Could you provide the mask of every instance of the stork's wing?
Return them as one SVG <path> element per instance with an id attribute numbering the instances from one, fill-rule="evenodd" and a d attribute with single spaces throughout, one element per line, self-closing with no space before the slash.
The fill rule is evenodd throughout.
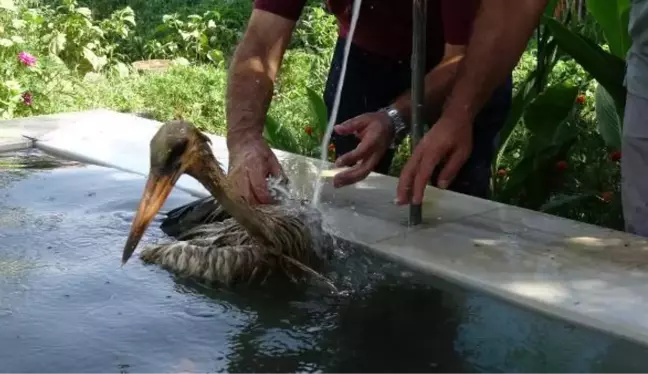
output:
<path id="1" fill-rule="evenodd" d="M 161 228 L 163 232 L 172 237 L 176 237 L 200 225 L 215 222 L 221 222 L 231 217 L 214 198 L 210 196 L 197 200 L 174 209 L 168 212 L 166 217 L 161 224 Z"/>

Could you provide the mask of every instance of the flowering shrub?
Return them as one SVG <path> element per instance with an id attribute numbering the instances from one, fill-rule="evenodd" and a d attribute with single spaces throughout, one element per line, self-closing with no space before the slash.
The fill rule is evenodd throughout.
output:
<path id="1" fill-rule="evenodd" d="M 118 41 L 128 36 L 130 25 L 134 24 L 134 14 L 127 8 L 117 11 L 107 19 L 100 21 L 93 20 L 89 9 L 78 6 L 76 0 L 62 0 L 57 7 L 47 6 L 30 7 L 26 1 L 2 0 L 0 4 L 0 78 L 0 118 L 5 119 L 39 113 L 48 113 L 52 107 L 52 99 L 73 95 L 75 86 L 87 71 L 100 72 L 110 69 L 128 75 L 128 70 L 121 60 L 121 56 L 113 54 Z"/>

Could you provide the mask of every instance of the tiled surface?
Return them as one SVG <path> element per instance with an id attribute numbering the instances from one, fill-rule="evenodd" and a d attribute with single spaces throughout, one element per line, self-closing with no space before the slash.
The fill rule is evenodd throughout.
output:
<path id="1" fill-rule="evenodd" d="M 480 289 L 532 308 L 648 343 L 648 257 L 648 242 L 644 239 L 618 232 L 429 187 L 423 208 L 424 224 L 409 230 L 404 224 L 408 215 L 408 208 L 393 205 L 397 182 L 395 178 L 371 174 L 365 181 L 340 189 L 332 188 L 329 175 L 323 188 L 322 207 L 326 221 L 340 237 L 367 245 L 375 251 L 459 283 Z M 144 175 L 148 172 L 149 142 L 160 123 L 130 115 L 102 110 L 0 123 L 0 128 L 38 138 L 37 146 L 78 160 L 106 165 Z M 275 150 L 294 187 L 304 197 L 311 198 L 319 161 Z M 201 197 L 207 193 L 195 180 L 186 176 L 179 181 L 179 187 Z M 214 153 L 227 169 L 227 151 L 223 137 L 212 137 Z"/>

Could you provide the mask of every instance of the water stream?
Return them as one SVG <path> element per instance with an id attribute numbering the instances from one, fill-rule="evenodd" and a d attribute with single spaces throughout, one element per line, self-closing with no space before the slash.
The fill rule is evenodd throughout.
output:
<path id="1" fill-rule="evenodd" d="M 328 157 L 328 147 L 337 118 L 346 72 L 348 58 L 356 27 L 359 16 L 362 0 L 354 0 L 353 3 L 352 17 L 348 34 L 345 43 L 340 77 L 336 89 L 334 101 L 326 131 L 322 140 L 321 149 L 320 165 L 315 183 L 314 194 L 312 201 L 312 206 L 318 209 L 321 196 L 321 191 L 323 183 L 322 172 L 324 171 Z"/>
<path id="2" fill-rule="evenodd" d="M 336 296 L 317 284 L 296 287 L 284 283 L 230 290 L 202 285 L 173 275 L 157 266 L 143 264 L 136 254 L 124 269 L 120 267 L 120 254 L 144 186 L 144 177 L 105 168 L 65 162 L 32 151 L 0 155 L 0 368 L 5 372 L 142 372 L 596 372 L 648 372 L 648 349 L 589 330 L 544 317 L 477 293 L 467 291 L 379 258 L 360 248 L 342 245 L 326 274 L 344 294 Z M 173 208 L 196 199 L 175 188 L 162 210 Z M 141 244 L 170 240 L 159 230 L 160 217 L 148 229 Z"/>

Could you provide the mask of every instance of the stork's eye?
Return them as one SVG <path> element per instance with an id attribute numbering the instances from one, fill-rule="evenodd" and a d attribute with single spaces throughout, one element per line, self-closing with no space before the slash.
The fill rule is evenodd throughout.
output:
<path id="1" fill-rule="evenodd" d="M 181 159 L 181 157 L 185 152 L 187 148 L 188 144 L 187 140 L 182 140 L 175 143 L 169 152 L 166 160 L 165 167 L 166 168 L 170 169 L 174 168 Z"/>

